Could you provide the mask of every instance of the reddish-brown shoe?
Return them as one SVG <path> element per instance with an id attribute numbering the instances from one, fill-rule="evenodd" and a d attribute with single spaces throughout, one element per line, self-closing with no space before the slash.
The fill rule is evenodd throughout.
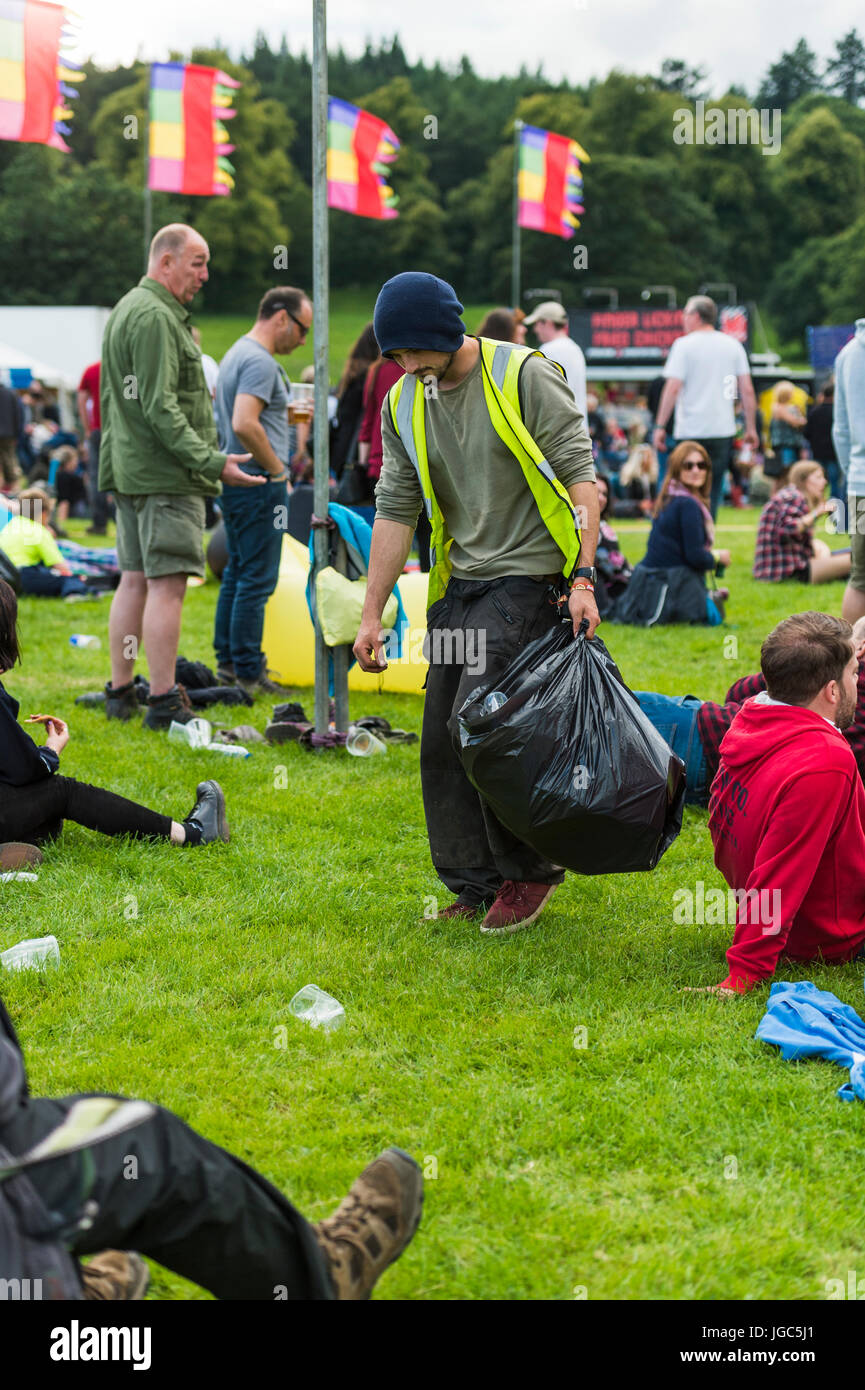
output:
<path id="1" fill-rule="evenodd" d="M 38 846 L 20 842 L 5 842 L 0 845 L 0 872 L 19 870 L 38 865 L 43 862 L 43 855 Z"/>
<path id="2" fill-rule="evenodd" d="M 472 903 L 467 903 L 457 898 L 453 903 L 435 914 L 433 918 L 424 917 L 419 919 L 422 925 L 430 920 L 442 920 L 473 919 L 487 912 L 490 906 L 489 900 Z"/>
<path id="3" fill-rule="evenodd" d="M 531 925 L 537 918 L 558 885 L 554 884 L 505 880 L 480 928 L 482 933 L 501 935 L 513 933 Z"/>

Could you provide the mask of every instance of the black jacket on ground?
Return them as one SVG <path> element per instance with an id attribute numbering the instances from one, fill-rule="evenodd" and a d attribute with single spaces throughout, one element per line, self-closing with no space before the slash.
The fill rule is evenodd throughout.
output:
<path id="1" fill-rule="evenodd" d="M 59 766 L 59 755 L 48 747 L 39 747 L 21 727 L 18 722 L 19 704 L 8 693 L 0 682 L 0 783 L 16 786 L 22 786 L 56 773 Z"/>

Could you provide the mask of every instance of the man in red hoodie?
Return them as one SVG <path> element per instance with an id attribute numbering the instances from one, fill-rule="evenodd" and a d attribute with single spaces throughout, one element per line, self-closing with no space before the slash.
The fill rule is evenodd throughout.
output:
<path id="1" fill-rule="evenodd" d="M 709 821 L 717 865 L 737 897 L 737 922 L 733 943 L 727 953 L 729 975 L 713 992 L 742 994 L 773 975 L 782 952 L 798 959 L 851 960 L 865 944 L 865 793 L 853 753 L 840 731 L 850 726 L 856 709 L 858 668 L 851 625 L 828 615 L 808 611 L 780 622 L 763 643 L 760 660 L 767 690 L 744 703 L 721 744 L 719 768 L 710 792 Z"/>

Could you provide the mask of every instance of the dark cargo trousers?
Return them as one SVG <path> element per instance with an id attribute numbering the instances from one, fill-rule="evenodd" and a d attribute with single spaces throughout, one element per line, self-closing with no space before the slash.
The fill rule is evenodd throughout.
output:
<path id="1" fill-rule="evenodd" d="M 204 1139 L 168 1110 L 159 1108 L 151 1119 L 83 1153 L 66 1155 L 29 1169 L 28 1176 L 50 1215 L 52 1232 L 78 1257 L 109 1248 L 137 1250 L 224 1300 L 328 1300 L 334 1297 L 320 1249 L 310 1226 L 277 1189 L 235 1156 Z M 28 1099 L 0 1130 L 0 1143 L 13 1154 L 25 1153 L 61 1122 L 78 1096 L 59 1099 Z M 98 1206 L 87 1230 L 73 1230 L 87 1201 Z M 14 1277 L 17 1271 L 0 1270 L 2 1277 Z"/>
<path id="2" fill-rule="evenodd" d="M 423 800 L 433 865 L 441 881 L 465 902 L 491 901 L 505 880 L 554 883 L 563 882 L 564 872 L 509 832 L 467 780 L 459 755 L 456 714 L 477 686 L 492 683 L 525 645 L 549 631 L 559 619 L 558 596 L 563 590 L 561 579 L 510 576 L 490 581 L 450 580 L 445 596 L 430 607 L 427 615 L 429 664 L 420 754 Z"/>

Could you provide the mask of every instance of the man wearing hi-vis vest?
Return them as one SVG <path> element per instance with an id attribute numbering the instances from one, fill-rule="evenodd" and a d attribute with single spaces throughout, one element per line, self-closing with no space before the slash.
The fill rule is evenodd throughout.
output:
<path id="1" fill-rule="evenodd" d="M 383 465 L 378 485 L 366 601 L 354 652 L 364 671 L 385 669 L 381 615 L 407 559 L 421 507 L 425 507 L 432 533 L 427 623 L 429 663 L 421 747 L 421 778 L 428 834 L 435 870 L 457 899 L 437 915 L 447 918 L 482 918 L 482 933 L 511 933 L 534 922 L 564 873 L 508 831 L 469 783 L 447 725 L 476 686 L 493 681 L 523 647 L 552 628 L 566 603 L 576 632 L 585 617 L 591 638 L 600 620 L 592 586 L 599 517 L 591 444 L 585 423 L 559 367 L 528 347 L 466 336 L 454 288 L 433 275 L 411 272 L 392 277 L 379 291 L 373 327 L 382 353 L 404 368 L 405 375 L 392 387 L 382 407 Z"/>

